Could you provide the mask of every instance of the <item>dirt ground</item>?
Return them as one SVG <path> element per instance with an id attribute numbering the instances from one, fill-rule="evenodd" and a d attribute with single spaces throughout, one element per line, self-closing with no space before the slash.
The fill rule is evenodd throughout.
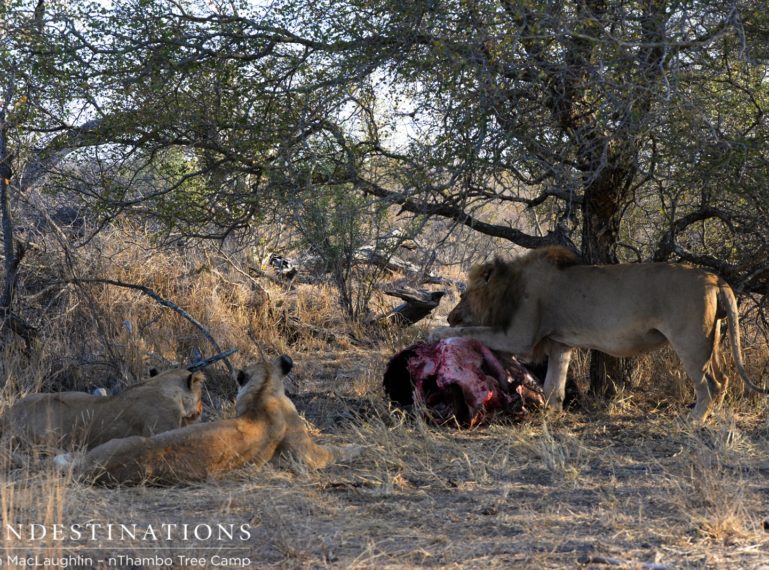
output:
<path id="1" fill-rule="evenodd" d="M 89 488 L 38 466 L 5 473 L 0 508 L 4 524 L 44 523 L 50 529 L 42 540 L 3 535 L 2 566 L 69 562 L 71 567 L 135 568 L 172 567 L 393 568 L 719 568 L 769 569 L 769 405 L 760 399 L 726 403 L 704 427 L 695 428 L 685 421 L 686 407 L 626 398 L 607 410 L 571 412 L 560 417 L 538 415 L 524 425 L 497 424 L 468 431 L 434 427 L 386 405 L 378 384 L 386 358 L 381 354 L 368 359 L 361 354 L 342 362 L 323 357 L 299 367 L 293 389 L 298 408 L 316 428 L 321 442 L 366 446 L 358 461 L 313 474 L 296 465 L 247 468 L 221 481 L 181 488 Z M 99 533 L 99 540 L 74 539 L 71 526 L 89 523 L 129 525 L 137 538 Z M 178 525 L 171 540 L 147 536 L 147 531 L 171 524 Z M 209 527 L 247 528 L 233 537 L 205 536 Z M 200 537 L 182 537 L 181 526 L 203 529 Z M 66 536 L 57 541 L 49 527 L 60 523 Z"/>

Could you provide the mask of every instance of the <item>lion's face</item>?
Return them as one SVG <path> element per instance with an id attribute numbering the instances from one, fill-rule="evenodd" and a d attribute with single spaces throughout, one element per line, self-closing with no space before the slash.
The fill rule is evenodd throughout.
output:
<path id="1" fill-rule="evenodd" d="M 461 295 L 459 303 L 452 309 L 447 318 L 449 325 L 453 327 L 456 326 L 467 326 L 477 324 L 477 322 L 473 317 L 474 314 L 472 310 L 473 303 L 472 298 L 472 293 L 468 294 L 467 291 Z"/>
<path id="2" fill-rule="evenodd" d="M 271 362 L 260 362 L 249 366 L 238 373 L 237 380 L 239 387 L 238 395 L 236 401 L 236 412 L 239 416 L 249 409 L 264 393 L 283 394 L 284 390 L 283 379 L 293 368 L 293 360 L 286 355 L 282 355 Z"/>
<path id="3" fill-rule="evenodd" d="M 4 425 L 11 426 L 13 432 L 20 434 L 25 441 L 67 446 L 85 443 L 89 448 L 113 439 L 139 435 L 145 436 L 182 427 L 200 420 L 202 412 L 202 386 L 205 376 L 200 372 L 193 373 L 183 369 L 170 369 L 143 382 L 130 386 L 115 396 L 99 397 L 80 392 L 71 392 L 32 394 L 20 400 L 2 418 Z"/>
<path id="4" fill-rule="evenodd" d="M 477 265 L 470 269 L 466 290 L 462 294 L 459 302 L 448 315 L 448 322 L 450 326 L 503 326 L 499 316 L 505 307 L 510 305 L 509 295 L 510 281 L 516 281 L 508 266 L 500 260 L 495 261 Z"/>
<path id="5" fill-rule="evenodd" d="M 201 372 L 193 372 L 183 369 L 171 369 L 154 375 L 144 384 L 148 387 L 155 384 L 161 391 L 165 387 L 177 386 L 183 412 L 182 426 L 201 420 L 203 410 L 202 391 L 205 375 Z"/>

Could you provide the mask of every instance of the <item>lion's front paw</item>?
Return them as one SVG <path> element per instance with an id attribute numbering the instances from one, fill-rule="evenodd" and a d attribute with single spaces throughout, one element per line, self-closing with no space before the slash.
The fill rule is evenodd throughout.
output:
<path id="1" fill-rule="evenodd" d="M 554 396 L 546 400 L 547 412 L 556 416 L 563 413 L 563 399 Z"/>
<path id="2" fill-rule="evenodd" d="M 456 336 L 456 329 L 449 327 L 441 327 L 432 330 L 428 336 L 427 341 L 429 343 L 435 343 L 441 340 L 449 337 Z"/>

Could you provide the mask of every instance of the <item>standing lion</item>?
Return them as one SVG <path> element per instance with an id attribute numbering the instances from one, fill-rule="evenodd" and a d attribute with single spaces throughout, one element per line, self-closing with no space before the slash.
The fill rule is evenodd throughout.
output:
<path id="1" fill-rule="evenodd" d="M 102 483 L 140 484 L 144 482 L 158 484 L 199 481 L 220 477 L 227 473 L 248 463 L 262 464 L 282 454 L 289 455 L 313 468 L 323 468 L 338 460 L 350 459 L 357 453 L 357 449 L 320 446 L 314 443 L 294 405 L 284 393 L 283 377 L 291 370 L 294 362 L 287 356 L 282 356 L 273 361 L 254 364 L 239 373 L 238 380 L 240 387 L 236 402 L 236 417 L 207 423 L 193 425 L 148 437 L 137 436 L 113 440 L 93 449 L 75 462 L 75 475 L 85 480 Z M 60 466 L 69 460 L 60 456 L 57 460 Z"/>
<path id="2" fill-rule="evenodd" d="M 712 273 L 684 265 L 668 263 L 629 264 L 595 266 L 579 264 L 577 258 L 565 248 L 550 247 L 532 251 L 512 261 L 497 260 L 473 267 L 469 273 L 468 286 L 459 303 L 449 314 L 450 327 L 434 330 L 432 339 L 460 336 L 475 338 L 493 349 L 510 352 L 525 359 L 545 354 L 549 357 L 544 389 L 549 406 L 557 410 L 562 408 L 567 371 L 573 347 L 595 349 L 617 357 L 631 356 L 658 348 L 669 343 L 677 354 L 686 372 L 694 383 L 697 401 L 691 417 L 696 421 L 705 420 L 713 401 L 722 398 L 728 381 L 722 370 L 718 351 L 721 319 L 728 319 L 731 347 L 737 371 L 749 389 L 768 395 L 769 390 L 756 386 L 745 372 L 741 352 L 737 304 L 731 286 Z"/>

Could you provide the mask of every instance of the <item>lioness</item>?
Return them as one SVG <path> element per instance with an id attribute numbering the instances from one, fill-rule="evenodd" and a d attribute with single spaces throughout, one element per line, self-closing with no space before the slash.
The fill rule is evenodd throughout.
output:
<path id="1" fill-rule="evenodd" d="M 205 376 L 200 372 L 193 373 L 183 369 L 171 369 L 133 386 L 114 396 L 100 396 L 83 392 L 41 393 L 28 395 L 17 402 L 5 413 L 0 422 L 3 435 L 12 435 L 26 443 L 47 445 L 52 448 L 70 448 L 80 444 L 90 449 L 112 439 L 135 435 L 151 435 L 191 424 L 200 420 L 202 411 L 202 386 Z"/>
<path id="2" fill-rule="evenodd" d="M 291 370 L 293 363 L 289 357 L 281 356 L 271 363 L 265 362 L 252 365 L 239 373 L 238 380 L 240 387 L 236 402 L 236 418 L 188 426 L 149 437 L 137 436 L 113 440 L 93 449 L 75 463 L 75 476 L 94 482 L 136 484 L 144 482 L 158 484 L 199 481 L 219 477 L 247 463 L 263 464 L 282 453 L 290 454 L 313 468 L 322 468 L 339 459 L 350 459 L 356 452 L 351 448 L 324 447 L 313 443 L 294 405 L 284 393 L 283 377 Z M 67 460 L 61 457 L 57 461 L 61 466 Z"/>
<path id="3" fill-rule="evenodd" d="M 491 348 L 511 352 L 526 359 L 547 353 L 549 360 L 544 389 L 549 405 L 556 410 L 562 409 L 566 376 L 573 346 L 594 349 L 616 356 L 631 356 L 658 348 L 669 342 L 695 386 L 696 403 L 691 416 L 696 421 L 704 420 L 714 399 L 722 397 L 728 381 L 722 371 L 718 353 L 720 320 L 728 317 L 731 346 L 737 371 L 747 386 L 759 393 L 768 394 L 769 390 L 754 385 L 745 372 L 741 355 L 738 311 L 734 293 L 727 283 L 714 274 L 688 266 L 668 263 L 626 264 L 599 266 L 581 265 L 569 250 L 558 246 L 532 251 L 512 261 L 497 260 L 472 267 L 467 288 L 448 318 L 451 327 L 437 329 L 430 335 L 433 339 L 460 336 L 476 338 Z"/>

